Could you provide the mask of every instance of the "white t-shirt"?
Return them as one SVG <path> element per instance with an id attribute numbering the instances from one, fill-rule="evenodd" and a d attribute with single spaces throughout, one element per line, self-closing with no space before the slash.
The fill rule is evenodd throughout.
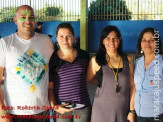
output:
<path id="1" fill-rule="evenodd" d="M 31 115 L 40 113 L 46 109 L 41 107 L 49 107 L 48 96 L 48 83 L 49 85 L 48 66 L 49 60 L 53 51 L 53 46 L 51 41 L 49 37 L 42 34 L 36 33 L 35 33 L 34 37 L 28 40 L 25 40 L 21 38 L 15 33 L 11 35 L 0 40 L 0 66 L 5 68 L 5 72 L 4 91 L 3 90 L 5 105 L 12 109 L 8 112 L 11 114 L 22 115 Z"/>

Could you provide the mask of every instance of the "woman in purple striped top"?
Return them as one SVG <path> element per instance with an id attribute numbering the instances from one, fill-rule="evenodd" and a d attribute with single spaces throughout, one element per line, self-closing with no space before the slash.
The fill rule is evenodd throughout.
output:
<path id="1" fill-rule="evenodd" d="M 57 41 L 59 48 L 55 50 L 50 60 L 49 65 L 49 98 L 50 104 L 55 112 L 57 122 L 88 122 L 90 121 L 91 111 L 91 106 L 87 89 L 86 80 L 86 76 L 87 68 L 89 60 L 89 55 L 87 52 L 80 49 L 77 49 L 73 47 L 74 34 L 74 31 L 72 27 L 69 23 L 60 23 L 57 28 L 56 35 Z"/>

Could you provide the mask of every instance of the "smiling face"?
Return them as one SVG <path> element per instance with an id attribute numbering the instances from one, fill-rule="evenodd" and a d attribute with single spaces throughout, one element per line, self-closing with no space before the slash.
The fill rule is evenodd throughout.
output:
<path id="1" fill-rule="evenodd" d="M 154 54 L 154 43 L 155 41 L 153 33 L 149 32 L 146 32 L 146 34 L 145 32 L 141 41 L 141 47 L 144 52 L 144 54 Z"/>
<path id="2" fill-rule="evenodd" d="M 66 49 L 73 48 L 73 43 L 74 37 L 70 30 L 67 28 L 60 28 L 58 31 L 58 33 L 56 37 L 57 37 L 57 40 L 60 48 L 62 49 Z"/>
<path id="3" fill-rule="evenodd" d="M 19 8 L 18 9 L 16 13 L 16 16 L 14 17 L 14 21 L 17 26 L 18 30 L 18 35 L 22 38 L 29 37 L 33 37 L 34 33 L 35 25 L 35 18 L 33 10 L 30 6 L 22 6 Z"/>
<path id="4" fill-rule="evenodd" d="M 106 51 L 113 52 L 117 52 L 117 51 L 119 44 L 120 40 L 117 36 L 117 34 L 113 31 L 111 31 L 103 41 L 103 43 L 105 47 Z"/>

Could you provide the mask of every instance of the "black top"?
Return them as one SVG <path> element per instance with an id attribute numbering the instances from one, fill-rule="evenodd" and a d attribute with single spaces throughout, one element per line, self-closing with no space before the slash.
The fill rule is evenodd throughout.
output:
<path id="1" fill-rule="evenodd" d="M 60 59 L 57 54 L 57 50 L 55 51 L 54 51 L 49 62 L 49 81 L 55 81 L 55 75 L 53 74 L 57 74 L 57 73 L 59 70 L 61 66 L 64 61 L 65 60 Z M 77 56 L 74 61 L 80 59 L 84 59 L 88 61 L 89 59 L 89 53 L 88 52 L 81 49 L 77 49 Z"/>
<path id="2" fill-rule="evenodd" d="M 102 66 L 96 73 L 96 77 L 98 80 L 98 85 L 96 86 L 101 87 L 102 83 L 102 79 L 103 75 Z M 123 68 L 113 68 L 114 72 L 117 72 L 118 69 L 118 73 L 122 72 Z M 127 57 L 126 55 L 124 55 L 120 57 L 124 58 L 128 58 Z M 128 61 L 128 60 L 127 59 L 127 61 Z"/>

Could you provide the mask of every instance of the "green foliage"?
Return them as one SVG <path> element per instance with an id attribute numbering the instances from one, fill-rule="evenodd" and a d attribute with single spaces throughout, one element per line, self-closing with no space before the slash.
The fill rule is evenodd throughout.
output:
<path id="1" fill-rule="evenodd" d="M 1 11 L 0 16 L 0 22 L 13 22 L 13 18 L 15 14 L 16 8 L 17 7 L 5 7 L 0 10 Z"/>
<path id="2" fill-rule="evenodd" d="M 43 9 L 44 16 L 43 20 L 44 18 L 44 22 L 46 17 L 46 21 L 52 21 L 57 20 L 61 20 L 61 16 L 63 12 L 63 11 L 62 7 L 56 7 L 55 5 L 51 7 L 47 6 Z"/>
<path id="3" fill-rule="evenodd" d="M 46 7 L 45 11 L 45 15 L 48 16 L 56 16 L 63 11 L 62 8 L 54 7 Z"/>
<path id="4" fill-rule="evenodd" d="M 47 6 L 45 6 L 45 7 L 38 10 L 35 10 L 37 19 L 37 21 L 47 21 L 60 20 L 60 16 L 58 15 L 60 15 L 64 12 L 63 11 L 62 7 L 56 7 L 55 5 L 51 7 Z M 5 7 L 1 9 L 0 12 L 0 22 L 13 22 L 13 18 L 15 14 L 17 7 Z"/>
<path id="5" fill-rule="evenodd" d="M 92 20 L 130 20 L 131 18 L 131 13 L 127 7 L 126 4 L 124 0 L 95 0 L 97 1 L 92 1 L 90 5 L 88 15 L 89 15 L 89 19 Z"/>

